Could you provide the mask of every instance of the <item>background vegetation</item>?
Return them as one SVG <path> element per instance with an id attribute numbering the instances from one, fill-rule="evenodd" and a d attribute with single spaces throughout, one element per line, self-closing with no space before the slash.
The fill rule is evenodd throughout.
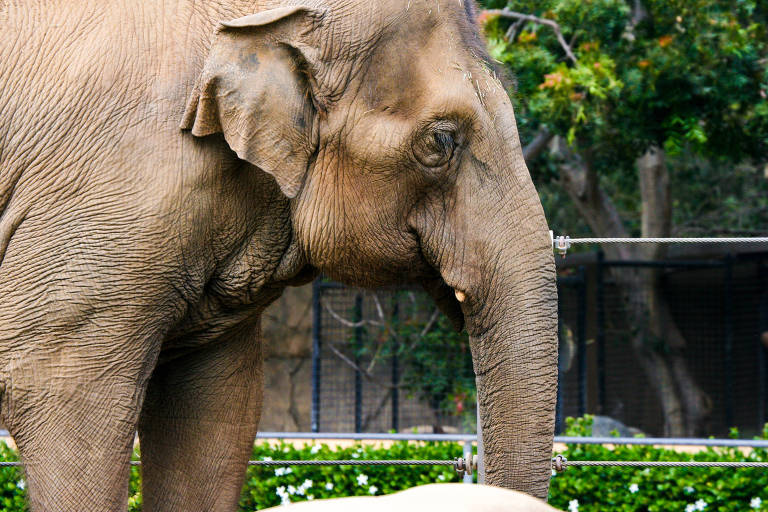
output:
<path id="1" fill-rule="evenodd" d="M 624 468 L 572 467 L 552 477 L 549 502 L 557 508 L 574 512 L 610 511 L 691 512 L 698 510 L 717 511 L 768 511 L 768 472 L 764 469 L 695 468 Z M 344 466 L 258 467 L 249 467 L 240 502 L 240 511 L 253 511 L 290 502 L 335 497 L 382 495 L 429 483 L 459 481 L 458 474 L 449 466 Z M 326 445 L 255 444 L 252 457 L 256 460 L 320 459 L 432 459 L 449 460 L 462 455 L 460 445 L 455 443 L 415 443 L 397 442 L 388 447 L 361 445 L 344 448 L 331 448 Z M 629 460 L 768 461 L 768 449 L 747 450 L 711 448 L 692 454 L 645 446 L 621 446 L 611 449 L 598 445 L 570 445 L 562 454 L 570 460 Z M 25 484 L 19 468 L 0 468 L 0 509 L 7 512 L 25 511 Z M 131 471 L 131 494 L 129 512 L 141 511 L 140 470 L 135 466 Z M 586 436 L 591 432 L 591 417 L 575 420 L 569 417 L 567 435 Z M 0 442 L 0 460 L 16 460 L 16 453 Z M 761 437 L 768 440 L 768 424 Z"/>
<path id="2" fill-rule="evenodd" d="M 511 92 L 526 158 L 553 230 L 573 236 L 624 237 L 766 235 L 768 225 L 768 4 L 754 0 L 484 0 L 480 19 L 491 53 L 515 78 L 516 86 Z M 687 366 L 686 353 L 689 344 L 675 322 L 660 286 L 660 271 L 620 272 L 613 269 L 610 276 L 624 292 L 625 325 L 638 326 L 630 346 L 658 399 L 664 416 L 664 435 L 701 435 L 712 405 Z M 655 260 L 668 258 L 667 245 L 604 245 L 607 258 L 615 260 Z"/>

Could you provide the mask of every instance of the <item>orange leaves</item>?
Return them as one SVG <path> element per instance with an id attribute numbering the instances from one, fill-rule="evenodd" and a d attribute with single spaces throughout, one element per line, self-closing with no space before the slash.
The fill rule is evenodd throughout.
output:
<path id="1" fill-rule="evenodd" d="M 673 35 L 665 35 L 658 38 L 658 42 L 659 46 L 663 48 L 667 46 L 672 43 L 673 39 Z"/>
<path id="2" fill-rule="evenodd" d="M 545 81 L 537 86 L 541 90 L 548 88 L 553 88 L 562 83 L 564 78 L 563 74 L 559 71 L 544 75 Z"/>

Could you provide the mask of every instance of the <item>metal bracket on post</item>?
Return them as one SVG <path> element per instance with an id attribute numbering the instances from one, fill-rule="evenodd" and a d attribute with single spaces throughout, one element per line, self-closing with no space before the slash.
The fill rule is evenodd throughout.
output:
<path id="1" fill-rule="evenodd" d="M 559 473 L 564 472 L 567 468 L 567 458 L 559 454 L 552 459 L 552 468 Z"/>
<path id="2" fill-rule="evenodd" d="M 554 243 L 555 249 L 559 252 L 562 257 L 565 257 L 568 250 L 571 246 L 570 236 L 559 236 L 554 239 Z"/>
<path id="3" fill-rule="evenodd" d="M 472 475 L 477 468 L 477 455 L 474 455 L 465 459 L 464 457 L 458 457 L 454 459 L 454 468 L 458 473 L 460 478 L 464 477 L 465 473 L 468 475 Z"/>

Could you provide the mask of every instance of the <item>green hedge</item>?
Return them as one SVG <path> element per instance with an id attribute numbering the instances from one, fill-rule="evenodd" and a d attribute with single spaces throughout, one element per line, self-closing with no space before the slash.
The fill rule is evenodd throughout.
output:
<path id="1" fill-rule="evenodd" d="M 572 512 L 609 511 L 768 511 L 768 469 L 690 468 L 623 468 L 571 467 L 565 473 L 553 475 L 550 492 L 550 503 L 558 508 Z M 240 511 L 250 511 L 278 505 L 283 502 L 346 496 L 381 495 L 432 482 L 456 482 L 460 479 L 450 466 L 340 466 L 260 467 L 249 467 L 240 502 Z M 461 455 L 461 446 L 455 443 L 415 443 L 397 442 L 386 448 L 358 444 L 348 448 L 330 448 L 325 445 L 305 445 L 299 448 L 286 444 L 260 443 L 254 446 L 253 459 L 267 459 L 452 459 Z M 768 461 L 768 449 L 755 449 L 745 454 L 735 449 L 706 449 L 692 455 L 648 446 L 619 446 L 612 450 L 599 445 L 571 445 L 562 454 L 572 460 L 631 460 Z M 0 510 L 11 512 L 26 510 L 24 481 L 18 468 L 0 468 Z M 141 510 L 139 468 L 131 469 L 131 495 L 129 508 L 131 512 Z M 591 428 L 591 417 L 576 420 L 569 419 L 567 435 L 587 435 Z M 16 453 L 0 442 L 0 460 L 16 460 Z M 762 437 L 768 440 L 768 424 Z"/>
<path id="2" fill-rule="evenodd" d="M 768 511 L 768 469 L 753 468 L 743 469 L 720 468 L 636 468 L 572 467 L 552 478 L 550 489 L 550 503 L 555 507 L 573 512 L 612 511 L 686 512 L 701 511 Z M 709 461 L 741 461 L 768 462 L 768 449 L 754 449 L 745 454 L 734 448 L 708 448 L 693 454 L 645 446 L 618 446 L 613 450 L 600 445 L 570 445 L 563 455 L 572 460 Z M 585 436 L 591 432 L 591 416 L 576 420 L 569 417 L 566 435 Z M 768 425 L 766 425 L 761 438 L 768 439 Z M 733 429 L 732 438 L 738 438 L 738 432 Z"/>

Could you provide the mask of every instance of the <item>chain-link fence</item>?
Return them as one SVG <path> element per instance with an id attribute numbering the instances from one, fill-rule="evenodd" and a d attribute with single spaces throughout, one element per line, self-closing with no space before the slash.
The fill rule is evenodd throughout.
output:
<path id="1" fill-rule="evenodd" d="M 725 435 L 733 425 L 746 434 L 756 432 L 768 419 L 768 372 L 766 366 L 768 347 L 768 254 L 691 261 L 608 261 L 598 253 L 561 268 L 558 279 L 560 362 L 558 406 L 558 432 L 563 430 L 563 417 L 592 413 L 605 418 L 598 424 L 613 428 L 613 419 L 648 434 L 670 436 Z M 331 283 L 316 283 L 315 292 L 313 431 L 377 432 L 418 428 L 423 431 L 470 432 L 474 430 L 474 395 L 470 353 L 465 339 L 453 333 L 423 292 L 414 289 L 368 292 Z M 631 428 L 621 434 L 632 435 Z"/>

